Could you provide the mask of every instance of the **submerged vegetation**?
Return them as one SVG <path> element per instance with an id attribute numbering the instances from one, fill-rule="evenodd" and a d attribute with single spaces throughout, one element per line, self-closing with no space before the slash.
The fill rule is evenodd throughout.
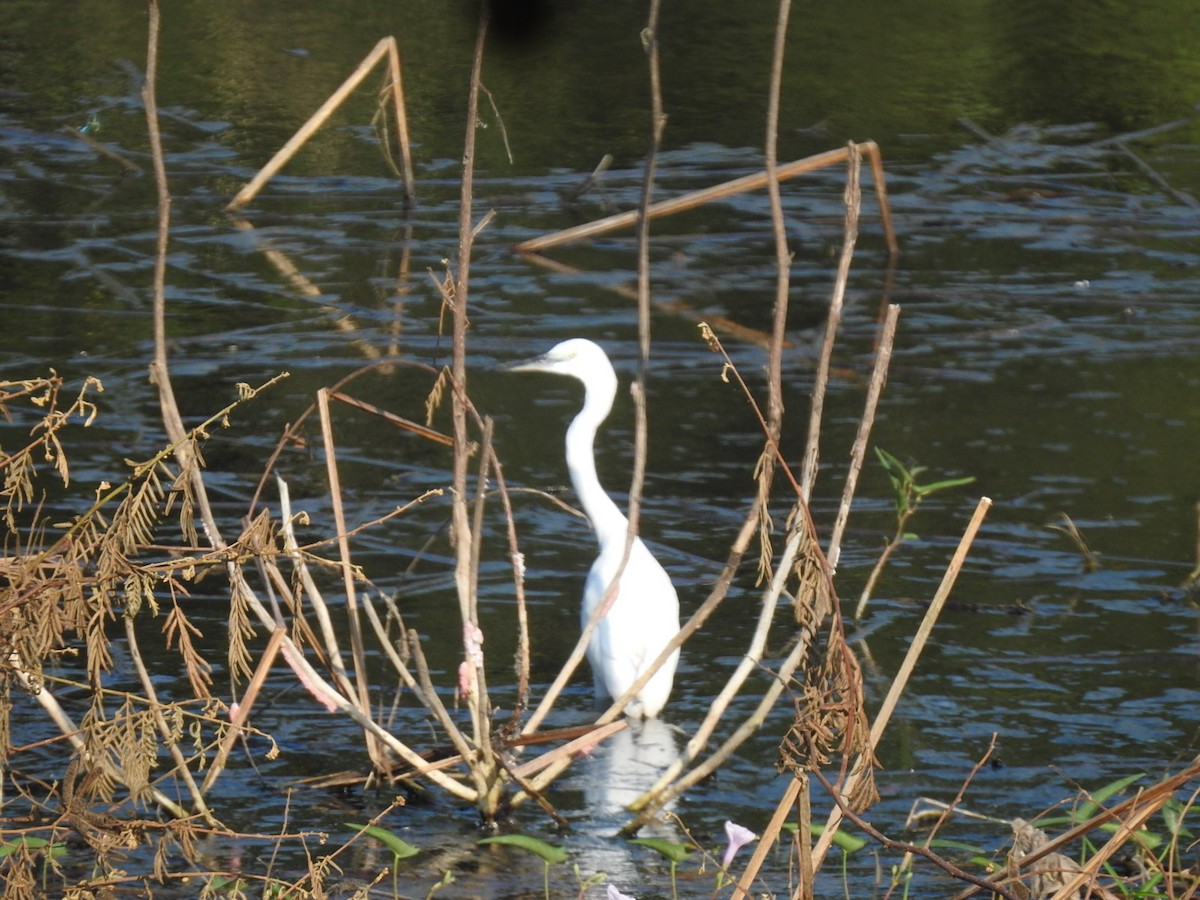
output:
<path id="1" fill-rule="evenodd" d="M 584 653 L 586 632 L 549 686 L 532 675 L 523 551 L 491 419 L 473 401 L 468 381 L 471 251 L 488 222 L 473 206 L 473 164 L 489 19 L 482 13 L 469 88 L 457 252 L 436 282 L 454 358 L 445 370 L 391 359 L 374 366 L 406 367 L 427 386 L 426 415 L 379 410 L 353 394 L 356 375 L 317 390 L 311 408 L 288 428 L 262 470 L 259 493 L 243 518 L 222 517 L 210 502 L 205 450 L 223 429 L 245 427 L 284 372 L 259 384 L 229 385 L 230 403 L 186 426 L 172 387 L 167 270 L 171 202 L 156 105 L 159 8 L 152 0 L 144 100 L 158 206 L 151 371 L 166 434 L 161 449 L 92 489 L 71 480 L 71 435 L 102 420 L 96 378 L 71 389 L 56 373 L 0 383 L 0 412 L 29 437 L 0 457 L 6 538 L 0 569 L 2 807 L 0 865 L 5 897 L 149 895 L 161 889 L 230 896 L 321 897 L 335 893 L 351 848 L 385 849 L 352 888 L 363 896 L 448 896 L 455 877 L 454 859 L 432 856 L 420 837 L 393 827 L 395 811 L 413 799 L 473 808 L 484 828 L 499 829 L 523 806 L 561 827 L 553 787 L 572 764 L 631 729 L 621 712 L 652 671 L 592 721 L 574 729 L 545 727 Z M 753 389 L 723 343 L 748 334 L 713 316 L 697 325 L 714 358 L 713 377 L 737 388 L 758 419 L 761 441 L 742 520 L 711 590 L 658 662 L 705 627 L 744 568 L 755 568 L 760 592 L 751 636 L 702 720 L 690 724 L 686 745 L 627 806 L 626 837 L 673 816 L 688 841 L 635 837 L 629 843 L 668 861 L 669 885 L 650 892 L 679 896 L 681 875 L 694 895 L 810 897 L 835 844 L 845 860 L 869 847 L 895 855 L 889 896 L 906 894 L 917 856 L 957 881 L 961 896 L 1076 897 L 1095 890 L 1126 897 L 1194 897 L 1197 762 L 1135 791 L 1125 779 L 1087 795 L 1065 817 L 1004 821 L 1015 837 L 1005 858 L 937 837 L 958 814 L 987 753 L 923 840 L 897 841 L 870 824 L 877 750 L 991 503 L 981 498 L 879 710 L 868 710 L 863 665 L 843 621 L 838 566 L 888 369 L 900 308 L 886 303 L 834 521 L 813 514 L 827 390 L 859 227 L 862 162 L 868 163 L 888 247 L 895 252 L 880 149 L 868 141 L 781 166 L 775 150 L 789 3 L 781 2 L 766 131 L 764 174 L 691 194 L 673 206 L 653 203 L 656 151 L 663 127 L 655 1 L 643 36 L 649 67 L 651 145 L 639 210 L 528 242 L 517 249 L 538 253 L 584 235 L 633 225 L 637 232 L 640 357 L 634 395 L 638 429 L 630 518 L 636 523 L 646 462 L 645 378 L 650 356 L 649 222 L 692 204 L 765 186 L 770 198 L 777 281 L 771 328 L 752 336 L 768 354 L 764 387 Z M 253 725 L 265 682 L 281 671 L 311 698 L 311 710 L 342 716 L 361 742 L 343 752 L 370 760 L 369 774 L 338 783 L 356 790 L 365 783 L 393 796 L 369 821 L 346 821 L 346 835 L 311 833 L 292 795 L 271 814 L 279 829 L 228 825 L 237 813 L 212 798 L 239 751 L 270 757 L 278 751 L 273 735 Z M 791 256 L 778 192 L 781 179 L 835 163 L 847 170 L 841 243 L 812 389 L 804 450 L 794 468 L 782 444 Z M 456 667 L 432 666 L 429 641 L 405 620 L 404 600 L 375 591 L 365 566 L 353 558 L 350 538 L 430 504 L 446 507 L 452 537 Z M 365 524 L 343 500 L 334 422 L 346 408 L 381 416 L 440 455 L 445 481 Z M 757 761 L 766 779 L 782 772 L 778 800 L 760 834 L 728 821 L 723 851 L 693 837 L 674 802 L 720 770 L 773 713 L 790 702 L 792 716 L 776 757 Z M 481 839 L 459 853 L 538 868 L 544 896 L 641 896 L 645 891 L 572 866 L 571 849 L 511 830 Z M 494 681 L 510 669 L 487 655 L 499 641 L 478 610 L 482 547 L 489 533 L 504 534 L 514 606 L 512 688 Z M 396 41 L 384 39 L 332 99 L 345 98 L 379 62 L 387 62 L 381 130 L 410 199 L 414 191 Z M 858 613 L 925 496 L 972 483 L 971 477 L 917 483 L 922 471 L 875 447 L 895 494 L 896 528 L 862 594 Z M 309 432 L 318 433 L 332 521 L 315 523 L 293 505 L 278 463 Z M 228 598 L 226 659 L 205 657 L 188 602 L 206 578 Z M 266 850 L 236 872 L 213 863 L 204 846 L 223 839 Z M 28 739 L 13 734 L 10 717 L 18 698 L 33 698 L 46 727 Z M 266 259 L 297 291 L 317 291 L 285 254 L 272 248 Z M 779 880 L 761 874 L 769 853 L 786 858 Z M 176 659 L 170 688 L 148 660 Z M 84 713 L 73 721 L 60 698 L 66 693 Z M 229 206 L 240 211 L 255 195 L 244 189 Z M 114 676 L 127 659 L 129 682 Z M 283 847 L 300 849 L 277 865 Z M 302 544 L 305 528 L 323 536 Z M 322 124 L 316 115 L 299 140 Z"/>

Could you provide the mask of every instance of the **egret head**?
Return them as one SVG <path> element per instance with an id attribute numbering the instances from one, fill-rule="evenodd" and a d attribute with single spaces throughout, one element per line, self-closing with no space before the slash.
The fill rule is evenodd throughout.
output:
<path id="1" fill-rule="evenodd" d="M 616 376 L 610 361 L 602 348 L 590 340 L 577 338 L 564 341 L 556 345 L 543 355 L 507 366 L 508 371 L 527 372 L 544 372 L 574 377 L 590 388 L 612 385 L 615 391 Z"/>

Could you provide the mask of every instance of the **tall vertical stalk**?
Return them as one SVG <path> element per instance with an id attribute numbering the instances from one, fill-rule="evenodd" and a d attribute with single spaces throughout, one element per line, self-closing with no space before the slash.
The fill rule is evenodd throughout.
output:
<path id="1" fill-rule="evenodd" d="M 486 693 L 483 669 L 482 635 L 478 622 L 477 598 L 473 590 L 472 562 L 475 556 L 467 498 L 467 477 L 471 446 L 468 431 L 468 415 L 466 353 L 467 308 L 471 257 L 474 239 L 473 214 L 473 182 L 478 109 L 482 64 L 489 19 L 489 6 L 484 2 L 481 10 L 470 81 L 464 145 L 459 224 L 459 246 L 452 301 L 453 309 L 452 413 L 454 446 L 452 513 L 453 536 L 456 554 L 455 581 L 463 627 L 465 688 L 472 719 L 473 741 L 476 758 L 468 761 L 478 795 L 477 804 L 485 820 L 494 817 L 500 802 L 500 784 L 490 739 L 491 728 L 490 707 Z"/>

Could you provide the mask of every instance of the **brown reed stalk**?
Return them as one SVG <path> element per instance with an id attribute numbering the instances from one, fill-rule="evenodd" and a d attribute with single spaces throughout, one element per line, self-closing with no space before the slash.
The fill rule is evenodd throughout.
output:
<path id="1" fill-rule="evenodd" d="M 739 746 L 752 736 L 761 726 L 811 647 L 802 636 L 779 666 L 755 708 L 705 761 L 681 775 L 683 768 L 694 760 L 704 748 L 709 738 L 751 670 L 758 667 L 761 657 L 745 668 L 741 664 L 727 682 L 726 687 L 714 701 L 706 718 L 685 747 L 684 752 L 652 787 L 630 805 L 630 809 L 638 811 L 638 816 L 622 830 L 628 834 L 650 821 L 654 812 L 717 771 Z M 764 593 L 762 608 L 776 607 L 802 545 L 804 533 L 796 529 L 786 547 L 770 587 Z M 753 645 L 744 660 L 756 649 Z"/>
<path id="2" fill-rule="evenodd" d="M 281 651 L 306 689 L 323 704 L 334 708 L 370 732 L 413 769 L 420 770 L 426 766 L 426 760 L 381 726 L 346 698 L 354 693 L 337 656 L 333 656 L 333 673 L 342 689 L 333 688 L 309 663 L 301 649 L 290 638 L 284 637 Z M 324 630 L 325 643 L 336 648 L 336 640 L 327 611 L 305 566 L 294 537 L 289 494 L 286 483 L 278 480 L 284 553 L 296 563 L 302 584 Z M 424 772 L 433 782 L 453 796 L 470 803 L 476 803 L 478 795 L 476 791 L 437 771 Z M 269 613 L 250 591 L 247 598 L 251 608 L 264 624 L 272 623 Z"/>
<path id="3" fill-rule="evenodd" d="M 209 768 L 201 789 L 202 793 L 208 792 L 224 769 L 226 761 L 235 741 L 244 734 L 245 727 L 258 696 L 271 668 L 277 659 L 279 649 L 286 634 L 284 626 L 280 625 L 272 633 L 235 712 L 230 710 L 230 725 L 218 747 L 217 753 Z"/>
<path id="4" fill-rule="evenodd" d="M 638 251 L 637 299 L 638 303 L 639 356 L 635 382 L 631 388 L 635 409 L 634 462 L 628 501 L 628 526 L 623 554 L 611 583 L 606 590 L 605 596 L 584 626 L 581 636 L 538 707 L 522 729 L 523 734 L 532 733 L 539 725 L 584 657 L 589 642 L 601 618 L 605 615 L 627 564 L 637 531 L 647 454 L 647 429 L 645 403 L 645 386 L 650 344 L 649 218 L 658 150 L 666 120 L 662 106 L 657 33 L 660 0 L 651 0 L 647 23 L 641 34 L 648 59 L 651 105 L 651 123 L 649 145 L 644 170 L 641 197 L 636 216 Z M 670 650 L 664 650 L 639 678 L 600 718 L 597 723 L 611 722 L 637 694 L 669 656 Z M 563 768 L 555 768 L 544 778 L 553 779 Z"/>
<path id="5" fill-rule="evenodd" d="M 323 388 L 317 391 L 317 402 L 320 420 L 327 476 L 332 504 L 343 585 L 346 601 L 356 693 L 348 695 L 357 701 L 360 711 L 369 715 L 371 707 L 365 654 L 353 566 L 350 551 L 337 462 L 337 456 L 329 410 L 329 393 Z M 365 733 L 364 738 L 369 757 L 375 770 L 382 770 L 386 764 L 385 755 L 378 743 L 369 733 Z"/>
<path id="6" fill-rule="evenodd" d="M 928 859 L 956 880 L 967 882 L 1008 900 L 1020 900 L 1026 894 L 1015 894 L 996 880 L 974 875 L 951 863 L 925 846 L 919 846 L 889 838 L 860 816 L 853 810 L 838 789 L 826 779 L 819 769 L 813 769 L 813 775 L 828 790 L 835 801 L 835 809 L 839 811 L 883 847 Z M 793 896 L 793 900 L 809 900 L 811 895 L 802 895 L 798 890 Z"/>
<path id="7" fill-rule="evenodd" d="M 840 255 L 834 287 L 826 322 L 826 331 L 818 361 L 814 385 L 811 396 L 809 428 L 804 457 L 801 467 L 801 493 L 805 504 L 809 502 L 817 474 L 819 455 L 819 438 L 832 351 L 840 321 L 844 297 L 858 232 L 858 221 L 861 202 L 860 183 L 860 154 L 856 145 L 851 144 L 847 146 L 848 158 L 848 174 L 845 192 L 846 222 L 842 251 Z"/>
<path id="8" fill-rule="evenodd" d="M 768 193 L 776 262 L 776 289 L 774 306 L 772 339 L 768 348 L 768 401 L 767 406 L 768 438 L 777 448 L 780 435 L 784 410 L 782 396 L 782 356 L 788 309 L 791 259 L 783 213 L 777 159 L 778 125 L 787 30 L 791 5 L 790 0 L 779 0 L 768 92 L 764 154 L 766 185 Z"/>
<path id="9" fill-rule="evenodd" d="M 653 204 L 645 212 L 652 219 L 684 211 L 712 202 L 764 187 L 768 181 L 767 173 L 763 172 L 749 175 Z M 593 237 L 633 225 L 638 221 L 639 210 L 630 210 L 519 243 L 512 248 L 519 253 L 533 253 L 576 240 Z M 870 160 L 875 178 L 876 193 L 881 207 L 881 220 L 889 253 L 898 254 L 898 245 L 894 235 L 883 177 L 882 159 L 878 146 L 871 140 L 853 145 Z M 776 176 L 779 181 L 786 181 L 799 175 L 843 162 L 848 158 L 848 149 L 838 148 L 786 164 L 778 169 Z"/>
<path id="10" fill-rule="evenodd" d="M 872 724 L 868 742 L 868 753 L 873 754 L 886 728 L 937 620 L 952 590 L 970 547 L 991 505 L 990 498 L 982 497 L 963 535 L 940 584 L 882 704 Z M 813 853 L 815 867 L 819 869 L 844 814 L 840 801 L 831 811 Z M 860 756 L 854 769 L 837 789 L 839 796 L 851 796 L 858 784 L 865 776 L 865 756 Z"/>
<path id="11" fill-rule="evenodd" d="M 813 633 L 803 632 L 753 712 L 705 761 L 681 777 L 682 770 L 697 758 L 751 672 L 761 664 L 766 638 L 776 606 L 812 526 L 806 506 L 798 496 L 798 505 L 809 522 L 809 532 L 800 527 L 793 532 L 768 589 L 764 593 L 757 627 L 749 648 L 679 757 L 660 777 L 656 783 L 629 807 L 639 815 L 623 829 L 627 834 L 648 821 L 652 812 L 716 770 L 733 751 L 757 729 L 808 652 Z M 779 451 L 773 434 L 778 434 L 782 412 L 782 403 L 777 403 L 773 414 L 762 420 L 768 444 L 760 461 L 759 522 L 765 517 L 764 499 Z M 852 246 L 857 213 L 849 207 L 857 201 L 857 191 L 847 189 L 846 245 Z M 776 316 L 774 332 L 775 358 L 781 361 L 782 323 L 787 316 Z M 781 370 L 768 365 L 768 381 L 778 384 L 782 377 Z M 844 279 L 836 283 L 831 305 L 840 302 L 840 291 L 844 291 Z M 785 5 L 781 10 L 779 29 L 786 28 L 788 10 Z M 855 182 L 854 159 L 852 155 L 848 179 L 851 184 Z M 787 290 L 777 295 L 777 305 L 786 304 Z M 828 583 L 829 566 L 821 562 Z"/>
<path id="12" fill-rule="evenodd" d="M 830 568 L 835 571 L 840 557 L 841 544 L 857 485 L 857 480 L 864 462 L 870 434 L 874 421 L 879 398 L 886 381 L 900 309 L 899 305 L 889 304 L 877 343 L 876 358 L 869 382 L 864 411 L 851 450 L 851 459 L 841 501 L 826 553 Z"/>
<path id="13" fill-rule="evenodd" d="M 451 518 L 456 555 L 455 582 L 463 630 L 464 671 L 469 672 L 466 700 L 472 716 L 472 742 L 476 756 L 469 763 L 477 794 L 476 805 L 485 820 L 492 822 L 500 808 L 500 771 L 491 743 L 491 709 L 484 678 L 484 654 L 473 589 L 474 579 L 471 567 L 475 552 L 467 505 L 467 470 L 472 447 L 467 425 L 469 408 L 467 384 L 466 337 L 471 258 L 476 229 L 473 220 L 473 188 L 476 138 L 482 66 L 489 23 L 489 5 L 482 3 L 470 77 L 465 130 L 459 224 L 459 243 L 453 291 L 453 358 L 451 370 L 451 408 L 454 442 L 451 508 Z"/>
<path id="14" fill-rule="evenodd" d="M 994 880 L 998 881 L 1019 876 L 1020 872 L 1049 855 L 1060 851 L 1069 844 L 1086 836 L 1102 825 L 1128 814 L 1143 823 L 1146 819 L 1146 811 L 1151 815 L 1161 809 L 1181 787 L 1200 776 L 1200 756 L 1183 769 L 1109 808 L 1102 809 L 1087 820 L 1069 829 L 1017 862 L 1013 862 L 994 874 Z M 981 887 L 972 887 L 955 894 L 952 900 L 966 900 L 979 892 Z M 1127 842 L 1137 829 L 1127 828 L 1119 831 L 1122 843 Z"/>
<path id="15" fill-rule="evenodd" d="M 390 36 L 380 40 L 351 74 L 293 136 L 234 197 L 225 207 L 228 212 L 237 212 L 253 200 L 269 180 L 283 168 L 309 139 L 322 127 L 332 114 L 358 86 L 383 58 L 387 58 L 391 90 L 398 137 L 403 163 L 403 177 L 406 203 L 411 205 L 414 198 L 413 174 L 401 77 L 398 45 L 394 37 Z"/>
<path id="16" fill-rule="evenodd" d="M 783 64 L 791 5 L 790 0 L 779 0 L 769 84 L 764 147 L 765 168 L 776 259 L 776 292 L 772 339 L 768 346 L 768 410 L 767 441 L 774 445 L 775 452 L 770 461 L 763 460 L 764 467 L 773 466 L 774 455 L 778 455 L 783 412 L 781 371 L 783 344 L 790 279 L 791 258 L 783 215 L 777 158 L 779 106 L 781 101 Z M 774 815 L 733 895 L 735 899 L 744 894 L 765 858 L 765 848 L 772 846 L 797 793 L 789 789 Z M 793 779 L 789 788 L 801 786 L 798 779 Z M 779 570 L 790 574 L 791 566 L 781 566 Z"/>

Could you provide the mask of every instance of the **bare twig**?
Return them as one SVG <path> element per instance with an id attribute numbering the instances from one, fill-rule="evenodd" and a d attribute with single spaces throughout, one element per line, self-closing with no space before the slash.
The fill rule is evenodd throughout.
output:
<path id="1" fill-rule="evenodd" d="M 922 856 L 956 879 L 974 885 L 979 889 L 988 890 L 1008 900 L 1016 900 L 1018 896 L 996 881 L 974 875 L 954 865 L 928 848 L 890 839 L 851 809 L 838 789 L 828 781 L 818 769 L 813 769 L 812 773 L 830 793 L 836 804 L 835 810 L 845 816 L 882 846 L 895 850 L 902 850 L 907 854 Z"/>
<path id="2" fill-rule="evenodd" d="M 839 508 L 826 554 L 830 565 L 835 571 L 840 557 L 841 545 L 859 475 L 863 464 L 880 394 L 886 380 L 900 307 L 893 304 L 888 306 L 886 318 L 879 338 L 875 364 L 868 387 L 864 411 L 851 451 L 851 460 Z"/>
<path id="3" fill-rule="evenodd" d="M 404 182 L 406 201 L 411 203 L 414 195 L 412 169 L 400 71 L 399 52 L 395 38 L 390 36 L 380 40 L 354 71 L 310 118 L 258 173 L 235 196 L 225 208 L 230 212 L 236 212 L 252 201 L 270 179 L 290 161 L 295 154 L 323 125 L 333 112 L 361 83 L 382 58 L 387 57 L 393 95 L 397 129 L 404 165 Z"/>
<path id="4" fill-rule="evenodd" d="M 811 395 L 809 429 L 804 458 L 801 468 L 801 494 L 806 505 L 810 500 L 817 473 L 821 423 L 823 416 L 824 400 L 833 346 L 839 326 L 842 307 L 858 232 L 858 223 L 861 200 L 859 181 L 860 169 L 860 153 L 857 145 L 851 144 L 847 146 L 847 183 L 845 191 L 845 230 L 842 249 L 827 317 L 825 335 L 817 366 L 815 380 Z"/>
<path id="5" fill-rule="evenodd" d="M 957 809 L 961 803 L 970 785 L 995 750 L 997 734 L 993 733 L 989 745 L 984 753 L 976 762 L 960 786 L 956 795 L 952 801 L 943 808 L 940 815 L 926 836 L 923 845 L 928 850 L 931 846 L 932 842 L 943 825 Z M 895 870 L 902 873 L 909 871 L 915 854 L 907 850 Z M 888 900 L 897 883 L 895 879 L 884 900 Z"/>

